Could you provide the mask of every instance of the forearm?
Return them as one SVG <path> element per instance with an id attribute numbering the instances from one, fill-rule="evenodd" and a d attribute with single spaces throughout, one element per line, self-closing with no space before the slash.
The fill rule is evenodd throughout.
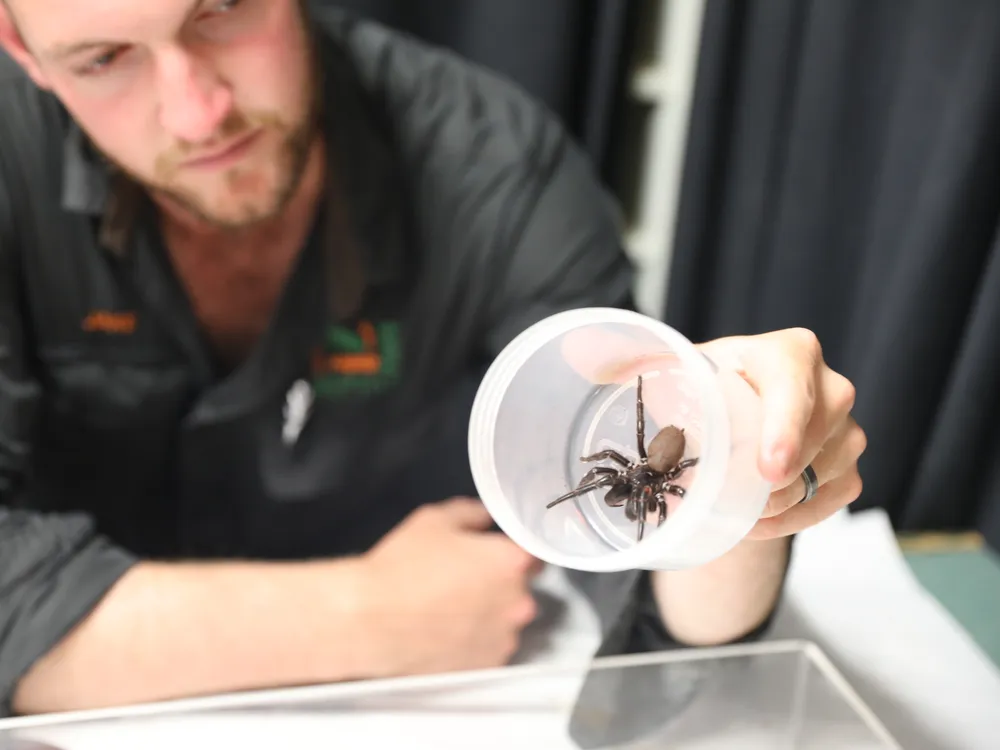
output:
<path id="1" fill-rule="evenodd" d="M 682 643 L 693 646 L 705 646 L 729 643 L 740 638 L 764 623 L 776 605 L 782 589 L 789 559 L 790 537 L 763 541 L 744 541 L 724 556 L 695 569 L 683 571 L 659 571 L 652 574 L 652 586 L 664 624 L 672 636 Z"/>
<path id="2" fill-rule="evenodd" d="M 131 569 L 111 590 L 94 612 L 20 680 L 14 699 L 15 712 L 30 713 L 85 709 L 220 692 L 350 679 L 364 671 L 363 624 L 356 614 L 362 586 L 357 562 L 311 563 L 140 564 Z M 316 575 L 305 574 L 309 565 L 325 568 Z"/>

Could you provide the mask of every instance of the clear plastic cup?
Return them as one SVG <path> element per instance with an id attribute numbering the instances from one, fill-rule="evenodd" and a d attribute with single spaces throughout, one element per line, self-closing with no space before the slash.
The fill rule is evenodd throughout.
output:
<path id="1" fill-rule="evenodd" d="M 670 570 L 696 567 L 719 557 L 743 539 L 763 511 L 772 488 L 759 472 L 757 461 L 761 414 L 760 398 L 737 372 L 713 362 L 676 330 L 648 316 L 619 309 L 587 308 L 558 313 L 525 330 L 500 353 L 482 381 L 471 412 L 468 443 L 471 467 L 480 497 L 499 527 L 518 545 L 541 560 L 564 568 L 603 572 L 633 569 Z M 628 518 L 624 507 L 612 507 L 606 500 L 606 485 L 548 508 L 548 504 L 577 487 L 584 474 L 596 466 L 617 467 L 610 459 L 588 464 L 580 459 L 611 448 L 631 462 L 638 459 L 636 394 L 641 374 L 646 446 L 668 424 L 683 429 L 686 443 L 684 459 L 697 458 L 697 463 L 671 482 L 684 488 L 683 498 L 666 493 L 667 515 L 661 525 L 656 510 L 648 515 L 640 542 L 637 522 Z"/>

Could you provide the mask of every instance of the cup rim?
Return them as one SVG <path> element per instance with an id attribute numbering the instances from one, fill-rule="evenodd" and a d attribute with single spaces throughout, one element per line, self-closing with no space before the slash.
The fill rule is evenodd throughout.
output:
<path id="1" fill-rule="evenodd" d="M 691 341 L 667 324 L 639 312 L 615 308 L 589 307 L 558 312 L 530 326 L 513 339 L 488 368 L 475 399 L 469 423 L 469 456 L 474 480 L 484 504 L 500 528 L 529 554 L 560 567 L 596 572 L 608 572 L 661 566 L 663 543 L 650 544 L 651 540 L 667 534 L 682 540 L 694 534 L 712 511 L 712 503 L 704 501 L 685 504 L 676 511 L 671 525 L 652 529 L 641 542 L 622 550 L 609 550 L 606 554 L 582 556 L 569 555 L 554 549 L 519 519 L 504 496 L 493 459 L 495 433 L 493 429 L 506 391 L 525 362 L 545 345 L 575 329 L 596 324 L 622 324 L 641 328 L 660 339 L 692 374 L 692 380 L 698 384 L 698 402 L 705 419 L 713 423 L 712 435 L 703 435 L 699 468 L 724 465 L 729 451 L 729 427 L 723 396 L 719 390 L 708 385 L 716 379 L 716 367 Z M 712 498 L 721 488 L 725 471 L 698 471 L 689 493 L 692 498 Z"/>

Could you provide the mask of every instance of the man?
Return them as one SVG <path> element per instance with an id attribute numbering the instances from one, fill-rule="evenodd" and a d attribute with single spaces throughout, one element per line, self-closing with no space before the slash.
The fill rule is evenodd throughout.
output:
<path id="1" fill-rule="evenodd" d="M 501 665 L 536 612 L 529 585 L 539 565 L 494 530 L 474 493 L 464 450 L 468 409 L 484 368 L 510 339 L 533 322 L 569 306 L 630 305 L 631 270 L 620 248 L 612 209 L 581 154 L 549 116 L 512 86 L 439 50 L 331 12 L 306 11 L 298 0 L 8 0 L 0 18 L 0 43 L 18 65 L 4 74 L 0 99 L 0 698 L 7 712 L 70 710 L 222 691 Z M 788 331 L 706 344 L 716 361 L 741 368 L 764 401 L 761 469 L 779 487 L 751 538 L 714 563 L 686 573 L 575 576 L 602 618 L 603 651 L 732 642 L 757 633 L 775 607 L 786 567 L 790 535 L 836 512 L 860 493 L 857 463 L 865 437 L 851 418 L 852 387 L 828 368 L 808 331 Z M 822 487 L 806 504 L 801 474 L 810 462 Z"/>

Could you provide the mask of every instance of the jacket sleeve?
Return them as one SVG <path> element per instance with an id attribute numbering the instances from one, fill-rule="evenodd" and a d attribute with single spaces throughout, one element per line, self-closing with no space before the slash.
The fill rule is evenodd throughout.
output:
<path id="1" fill-rule="evenodd" d="M 93 521 L 84 515 L 52 515 L 30 510 L 26 499 L 31 493 L 29 473 L 33 434 L 44 393 L 29 364 L 19 287 L 17 262 L 5 214 L 9 207 L 0 182 L 0 717 L 11 714 L 11 700 L 19 679 L 44 655 L 81 621 L 133 562 L 130 556 L 95 533 Z"/>

